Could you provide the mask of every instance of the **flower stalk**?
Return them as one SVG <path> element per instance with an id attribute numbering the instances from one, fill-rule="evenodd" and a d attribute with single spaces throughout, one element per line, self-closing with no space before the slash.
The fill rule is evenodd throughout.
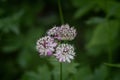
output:
<path id="1" fill-rule="evenodd" d="M 61 4 L 60 0 L 58 0 L 58 5 L 60 18 L 62 25 L 64 22 L 64 20 L 62 10 Z M 62 80 L 62 62 L 60 62 L 60 80 Z"/>
<path id="2" fill-rule="evenodd" d="M 62 76 L 63 78 L 62 73 L 62 62 L 60 62 L 60 80 L 62 80 Z"/>
<path id="3" fill-rule="evenodd" d="M 64 24 L 63 12 L 62 11 L 61 2 L 62 1 L 58 0 L 58 5 L 60 18 L 61 23 Z"/>

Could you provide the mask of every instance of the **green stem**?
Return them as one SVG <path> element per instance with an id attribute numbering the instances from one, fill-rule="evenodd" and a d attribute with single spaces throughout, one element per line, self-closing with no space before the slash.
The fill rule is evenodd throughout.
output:
<path id="1" fill-rule="evenodd" d="M 62 9 L 60 0 L 58 0 L 58 5 L 60 18 L 61 24 L 64 24 L 64 21 Z"/>
<path id="2" fill-rule="evenodd" d="M 60 80 L 62 80 L 62 61 L 60 64 Z"/>
<path id="3" fill-rule="evenodd" d="M 62 11 L 61 2 L 62 1 L 58 0 L 58 3 L 59 13 L 61 24 L 64 24 L 63 12 Z M 63 76 L 62 75 L 62 62 L 60 62 L 60 80 L 62 80 Z"/>

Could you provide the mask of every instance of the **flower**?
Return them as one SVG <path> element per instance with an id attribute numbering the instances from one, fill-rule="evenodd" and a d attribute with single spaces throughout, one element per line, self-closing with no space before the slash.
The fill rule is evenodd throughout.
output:
<path id="1" fill-rule="evenodd" d="M 69 62 L 70 63 L 72 59 L 74 59 L 75 54 L 74 49 L 74 47 L 72 45 L 68 44 L 62 44 L 58 45 L 58 47 L 56 49 L 56 51 L 54 55 L 59 61 L 60 62 Z"/>
<path id="2" fill-rule="evenodd" d="M 46 36 L 41 38 L 37 41 L 37 46 L 36 47 L 37 51 L 41 54 L 39 55 L 43 55 L 47 56 L 48 54 L 48 56 L 52 55 L 55 49 L 54 49 L 57 45 L 57 43 L 53 40 L 55 39 L 50 37 L 50 36 Z"/>
<path id="3" fill-rule="evenodd" d="M 76 36 L 76 29 L 74 29 L 74 27 L 69 28 L 71 27 L 67 24 L 66 25 L 62 25 L 60 28 L 60 32 L 61 40 L 73 40 Z"/>
<path id="4" fill-rule="evenodd" d="M 48 35 L 54 37 L 55 39 L 62 40 L 73 40 L 76 36 L 76 29 L 74 29 L 74 27 L 69 28 L 71 27 L 67 24 L 65 25 L 60 26 L 62 27 L 56 27 L 56 26 L 51 29 L 47 32 Z"/>
<path id="5" fill-rule="evenodd" d="M 54 27 L 47 32 L 48 35 L 51 36 L 56 39 L 60 40 L 60 32 L 59 34 L 60 27 L 55 27 L 57 26 Z"/>

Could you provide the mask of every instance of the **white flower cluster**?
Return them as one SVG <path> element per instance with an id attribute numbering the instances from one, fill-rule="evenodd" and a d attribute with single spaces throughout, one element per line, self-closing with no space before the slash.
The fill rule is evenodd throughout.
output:
<path id="1" fill-rule="evenodd" d="M 74 27 L 69 28 L 71 27 L 67 24 L 65 25 L 60 26 L 62 27 L 56 27 L 56 26 L 51 29 L 47 32 L 48 35 L 53 37 L 59 40 L 73 40 L 75 38 L 76 34 L 76 29 L 74 29 Z"/>
<path id="2" fill-rule="evenodd" d="M 37 46 L 36 47 L 37 49 L 41 56 L 42 55 L 46 55 L 44 56 L 48 55 L 52 55 L 52 53 L 53 53 L 55 49 L 54 49 L 57 45 L 57 43 L 53 40 L 55 39 L 50 37 L 50 36 L 46 36 L 42 38 L 40 38 L 37 42 Z"/>
<path id="3" fill-rule="evenodd" d="M 62 44 L 58 45 L 58 47 L 56 49 L 56 53 L 54 54 L 59 61 L 60 62 L 67 62 L 65 61 L 70 62 L 72 62 L 69 60 L 74 59 L 75 54 L 74 49 L 74 47 L 72 45 L 68 44 Z"/>
<path id="4" fill-rule="evenodd" d="M 47 33 L 48 36 L 43 37 L 38 40 L 37 43 L 36 47 L 37 51 L 41 54 L 39 55 L 50 56 L 55 56 L 58 60 L 60 62 L 68 62 L 70 63 L 72 59 L 74 59 L 75 54 L 74 49 L 75 48 L 71 45 L 66 43 L 60 43 L 61 40 L 73 40 L 76 36 L 76 28 L 75 30 L 72 26 L 71 29 L 68 24 L 64 25 L 60 26 L 62 27 L 56 27 L 56 26 L 49 30 Z"/>

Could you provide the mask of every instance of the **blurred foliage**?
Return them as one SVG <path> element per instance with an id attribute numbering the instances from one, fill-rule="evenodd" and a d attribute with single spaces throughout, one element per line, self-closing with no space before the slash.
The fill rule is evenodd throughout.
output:
<path id="1" fill-rule="evenodd" d="M 0 0 L 0 56 L 0 76 L 1 74 L 0 80 L 59 80 L 59 63 L 56 61 L 48 57 L 40 57 L 38 53 L 35 48 L 36 44 L 36 41 L 45 34 L 48 29 L 55 25 L 60 25 L 59 13 L 58 9 L 57 0 Z M 120 49 L 120 1 L 118 0 L 61 0 L 65 22 L 66 23 L 68 23 L 76 28 L 78 33 L 76 39 L 73 41 L 76 48 L 76 53 L 75 60 L 71 63 L 70 64 L 66 63 L 63 64 L 63 80 L 120 80 L 120 53 L 119 55 Z"/>

